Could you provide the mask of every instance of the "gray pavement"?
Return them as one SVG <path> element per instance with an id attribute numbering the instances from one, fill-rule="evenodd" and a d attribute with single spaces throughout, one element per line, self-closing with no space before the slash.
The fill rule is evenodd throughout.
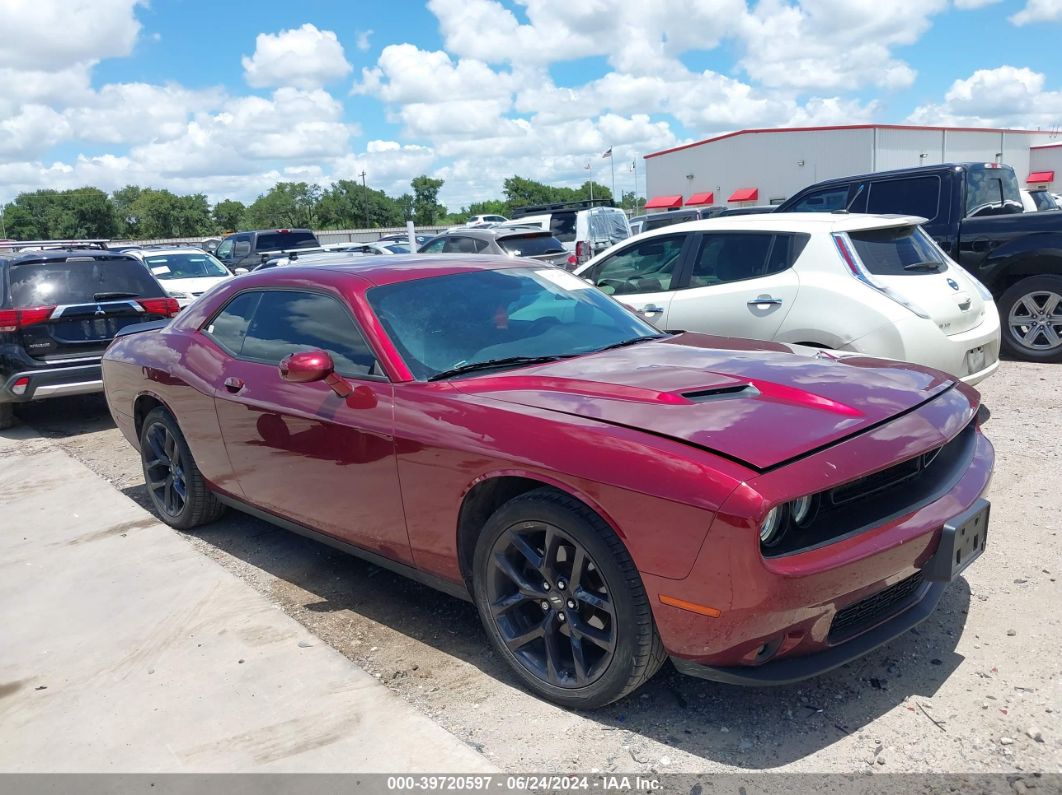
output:
<path id="1" fill-rule="evenodd" d="M 215 771 L 360 772 L 485 772 L 494 769 L 485 758 L 386 689 L 378 681 L 310 633 L 265 596 L 209 558 L 51 442 L 24 428 L 0 435 L 0 772 L 211 772 Z"/>

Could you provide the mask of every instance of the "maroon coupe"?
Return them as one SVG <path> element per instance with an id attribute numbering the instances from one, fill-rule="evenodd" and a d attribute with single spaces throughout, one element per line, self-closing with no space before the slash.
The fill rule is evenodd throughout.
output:
<path id="1" fill-rule="evenodd" d="M 594 707 L 622 697 L 648 680 L 668 657 L 683 673 L 731 683 L 784 684 L 834 668 L 897 636 L 930 615 L 945 588 L 985 547 L 993 450 L 980 427 L 987 414 L 974 390 L 941 373 L 908 364 L 687 333 L 661 333 L 575 275 L 526 261 L 435 257 L 362 259 L 348 264 L 280 268 L 229 280 L 193 304 L 175 320 L 126 329 L 103 357 L 105 390 L 114 419 L 141 455 L 149 494 L 163 521 L 183 530 L 217 519 L 228 505 L 317 538 L 475 602 L 491 641 L 525 687 L 564 706 Z"/>

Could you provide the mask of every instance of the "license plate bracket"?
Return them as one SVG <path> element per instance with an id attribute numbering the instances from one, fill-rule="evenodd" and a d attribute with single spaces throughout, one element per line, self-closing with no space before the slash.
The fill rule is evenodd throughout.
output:
<path id="1" fill-rule="evenodd" d="M 955 579 L 975 560 L 982 554 L 986 546 L 990 509 L 988 500 L 979 499 L 970 508 L 946 522 L 943 527 L 937 551 L 923 569 L 924 578 L 929 581 L 950 582 Z"/>
<path id="2" fill-rule="evenodd" d="M 987 355 L 983 345 L 968 351 L 966 355 L 968 374 L 978 373 L 986 367 L 987 361 Z"/>

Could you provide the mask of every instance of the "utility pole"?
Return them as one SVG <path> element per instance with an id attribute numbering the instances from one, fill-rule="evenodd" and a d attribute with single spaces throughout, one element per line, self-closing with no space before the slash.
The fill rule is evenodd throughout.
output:
<path id="1" fill-rule="evenodd" d="M 369 219 L 368 206 L 366 182 L 366 173 L 364 169 L 357 175 L 361 177 L 363 188 L 362 200 L 363 206 L 364 226 L 367 230 L 369 227 Z"/>

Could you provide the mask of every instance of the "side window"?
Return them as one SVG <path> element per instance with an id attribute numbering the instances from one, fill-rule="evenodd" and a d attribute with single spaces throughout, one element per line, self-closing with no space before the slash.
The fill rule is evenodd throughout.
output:
<path id="1" fill-rule="evenodd" d="M 238 258 L 244 257 L 251 253 L 252 247 L 252 235 L 238 235 L 235 239 L 234 255 Z"/>
<path id="2" fill-rule="evenodd" d="M 573 212 L 566 212 L 562 213 L 555 213 L 550 216 L 549 230 L 556 238 L 562 242 L 574 242 L 576 234 L 576 214 Z"/>
<path id="3" fill-rule="evenodd" d="M 939 176 L 932 175 L 915 178 L 888 180 L 870 184 L 866 211 L 870 213 L 891 213 L 916 215 L 932 220 L 937 216 L 939 208 L 941 183 Z"/>
<path id="4" fill-rule="evenodd" d="M 233 298 L 214 318 L 204 329 L 205 333 L 235 356 L 241 355 L 248 326 L 261 298 L 262 292 L 244 292 Z"/>
<path id="5" fill-rule="evenodd" d="M 849 189 L 847 185 L 843 185 L 827 189 L 810 194 L 792 206 L 788 211 L 797 212 L 829 212 L 842 209 L 846 206 Z"/>
<path id="6" fill-rule="evenodd" d="M 446 238 L 439 238 L 425 245 L 419 249 L 420 253 L 441 253 L 448 242 Z"/>
<path id="7" fill-rule="evenodd" d="M 443 250 L 444 253 L 475 253 L 480 250 L 477 246 L 477 240 L 469 237 L 461 236 L 452 236 L 446 240 Z"/>
<path id="8" fill-rule="evenodd" d="M 683 234 L 654 237 L 627 247 L 604 260 L 595 267 L 592 278 L 596 286 L 608 294 L 615 295 L 658 292 L 672 289 L 671 284 L 678 267 L 683 246 L 687 236 Z"/>
<path id="9" fill-rule="evenodd" d="M 316 293 L 293 291 L 262 291 L 260 301 L 248 328 L 241 353 L 242 357 L 272 364 L 279 364 L 280 360 L 293 352 L 320 349 L 331 354 L 337 373 L 356 376 L 371 374 L 375 365 L 375 358 L 347 310 L 334 298 Z"/>
<path id="10" fill-rule="evenodd" d="M 219 259 L 227 259 L 232 257 L 234 246 L 234 238 L 227 238 L 220 243 L 215 254 Z"/>
<path id="11" fill-rule="evenodd" d="M 731 233 L 727 234 L 707 234 L 703 236 L 700 250 L 693 266 L 689 287 L 702 287 L 754 278 L 765 275 L 768 255 L 770 251 L 773 235 L 769 233 Z"/>

